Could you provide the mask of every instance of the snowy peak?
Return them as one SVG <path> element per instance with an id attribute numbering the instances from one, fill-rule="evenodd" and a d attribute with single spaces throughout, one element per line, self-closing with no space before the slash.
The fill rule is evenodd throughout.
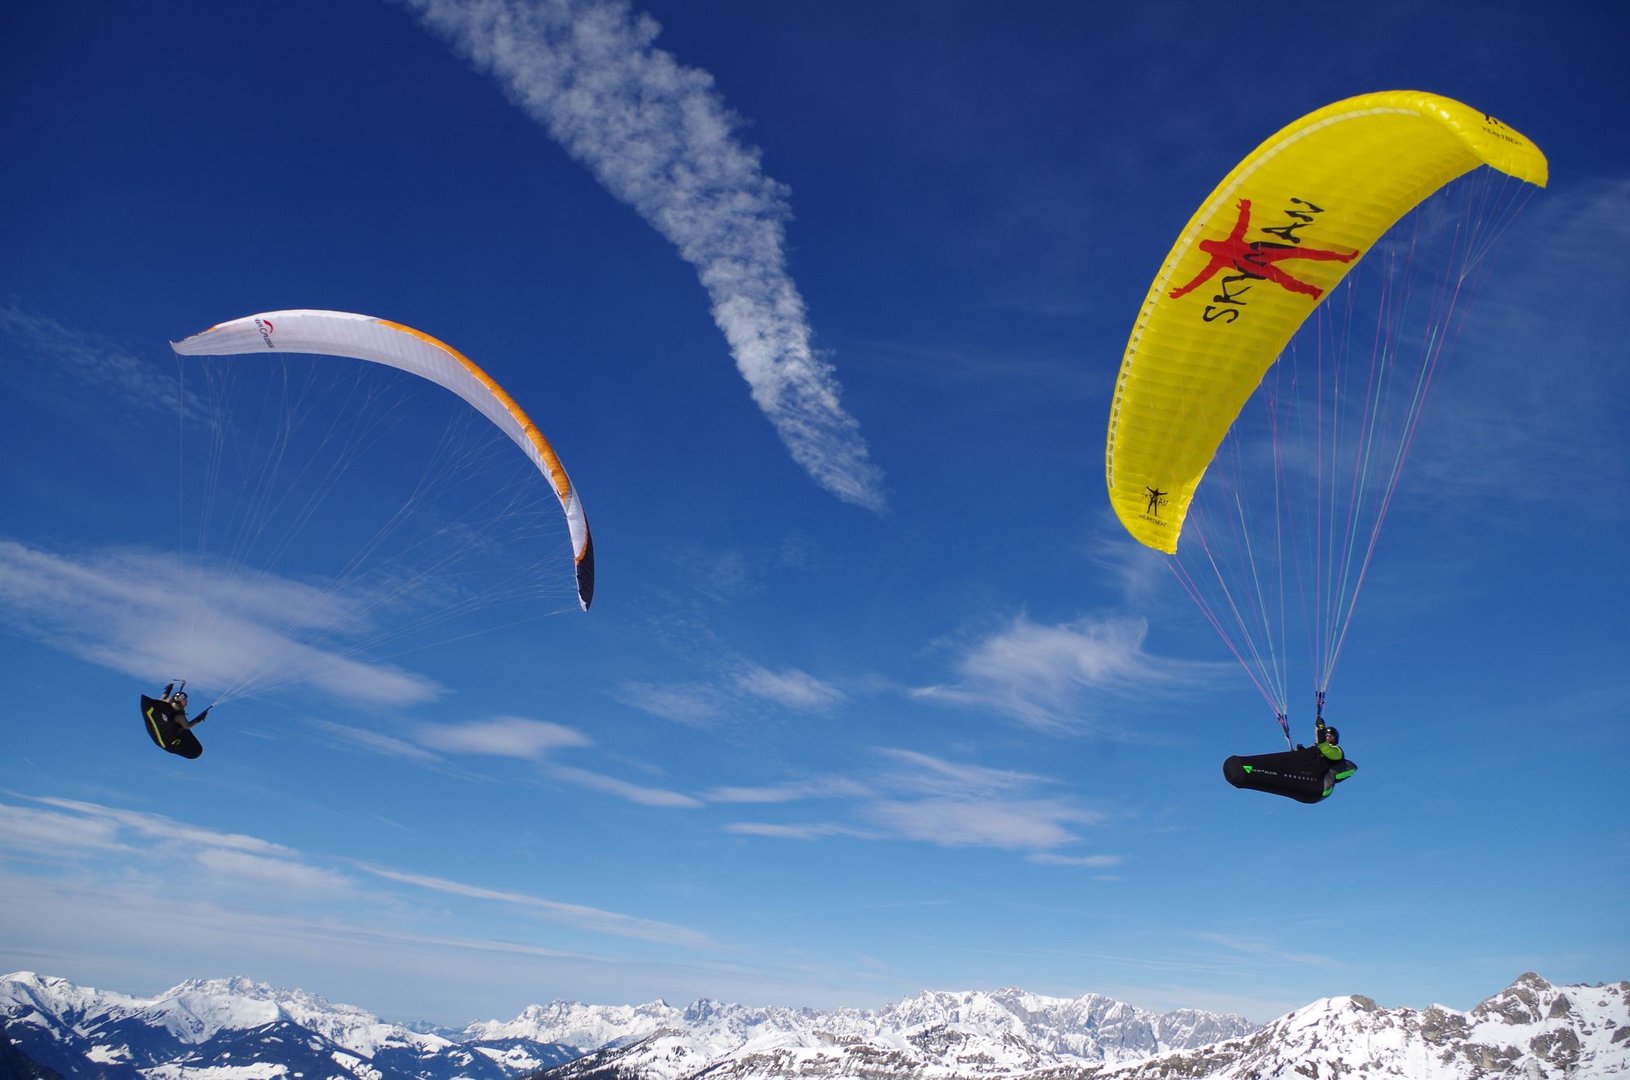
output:
<path id="1" fill-rule="evenodd" d="M 802 1032 L 776 1037 L 767 1034 L 724 1050 L 704 1039 L 702 1030 L 663 1032 L 631 1045 L 604 1049 L 551 1071 L 546 1080 L 838 1080 L 860 1076 L 873 1080 L 1219 1080 L 1377 1075 L 1423 1080 L 1567 1080 L 1587 1076 L 1630 1075 L 1630 983 L 1557 988 L 1530 973 L 1472 1010 L 1385 1008 L 1358 994 L 1319 1000 L 1256 1031 L 1242 1021 L 1194 1011 L 1155 1015 L 1107 998 L 1052 999 L 1014 991 L 921 994 L 874 1013 L 851 1010 L 810 1015 Z"/>
<path id="2" fill-rule="evenodd" d="M 172 988 L 128 1014 L 167 1031 L 182 1042 L 196 1044 L 208 1041 L 223 1029 L 234 1028 L 249 1029 L 291 1019 L 278 1004 L 272 987 L 239 978 L 223 980 L 191 980 Z"/>
<path id="3" fill-rule="evenodd" d="M 1324 999 L 1283 1017 L 1251 1036 L 1219 1042 L 1196 1053 L 1169 1053 L 1114 1075 L 1114 1080 L 1166 1080 L 1177 1077 L 1207 1077 L 1213 1080 L 1256 1080 L 1261 1077 L 1376 1075 L 1407 1077 L 1411 1080 L 1571 1080 L 1576 1077 L 1630 1074 L 1630 983 L 1556 988 L 1531 972 L 1467 1013 L 1440 1007 L 1387 1009 L 1360 995 Z"/>
<path id="4" fill-rule="evenodd" d="M 646 1037 L 663 1028 L 682 1025 L 682 1014 L 661 1000 L 638 1006 L 595 1006 L 557 1000 L 545 1005 L 530 1005 L 511 1021 L 492 1020 L 472 1023 L 463 1031 L 466 1039 L 487 1040 L 525 1039 L 541 1043 L 563 1044 L 585 1052 L 616 1042 Z"/>
<path id="5" fill-rule="evenodd" d="M 1630 1072 L 1630 982 L 1585 986 L 1555 987 L 1534 973 L 1526 973 L 1509 987 L 1467 1013 L 1469 1044 L 1485 1048 L 1488 1054 L 1500 1059 L 1531 1062 L 1579 1076 L 1607 1073 L 1606 1062 L 1614 1062 L 1619 1072 Z"/>
<path id="6" fill-rule="evenodd" d="M 304 991 L 276 988 L 243 978 L 190 980 L 149 999 L 113 994 L 26 972 L 0 977 L 0 1013 L 7 1034 L 28 1057 L 66 1076 L 90 1075 L 171 1080 L 204 1075 L 223 1080 L 301 1073 L 308 1076 L 365 1077 L 369 1080 L 450 1080 L 454 1077 L 509 1080 L 570 1059 L 576 1051 L 514 1039 L 490 1043 L 478 1040 L 456 1041 L 385 1022 L 355 1006 L 337 1005 Z"/>
<path id="7" fill-rule="evenodd" d="M 703 1001 L 684 1011 L 684 1027 L 665 1027 L 638 1041 L 607 1047 L 551 1072 L 551 1080 L 673 1080 L 778 1077 L 1005 1077 L 1139 1059 L 1172 1047 L 1196 1047 L 1207 1038 L 1244 1035 L 1257 1027 L 1242 1017 L 1202 1013 L 1156 1014 L 1096 994 L 1064 1000 L 1006 988 L 998 991 L 925 992 L 878 1010 L 831 1010 L 754 1009 Z"/>
<path id="8" fill-rule="evenodd" d="M 1522 975 L 1505 990 L 1481 1003 L 1472 1012 L 1473 1017 L 1494 1017 L 1514 1025 L 1531 1024 L 1543 1020 L 1559 999 L 1565 1004 L 1565 1000 L 1550 983 L 1535 973 L 1527 972 Z"/>
<path id="9" fill-rule="evenodd" d="M 882 1016 L 894 1026 L 913 1028 L 934 1026 L 982 1032 L 998 1032 L 1030 1042 L 1049 1054 L 1064 1059 L 1076 1058 L 1088 1061 L 1121 1061 L 1169 1049 L 1195 1046 L 1253 1031 L 1256 1026 L 1242 1017 L 1189 1010 L 1158 1014 L 1101 995 L 1089 994 L 1074 998 L 1049 997 L 1011 988 L 992 992 L 924 993 L 884 1010 Z"/>
<path id="10" fill-rule="evenodd" d="M 633 1006 L 593 1006 L 561 1001 L 529 1007 L 513 1020 L 476 1022 L 451 1038 L 387 1023 L 358 1008 L 244 979 L 190 980 L 149 1000 L 107 992 L 27 971 L 0 977 L 0 1012 L 6 1034 L 27 1057 L 66 1076 L 92 1075 L 133 1080 L 247 1080 L 296 1075 L 375 1080 L 517 1080 L 538 1074 L 550 1080 L 1012 1080 L 1220 1080 L 1375 1075 L 1424 1080 L 1559 1080 L 1630 1074 L 1630 983 L 1558 987 L 1530 972 L 1466 1013 L 1439 1006 L 1391 1009 L 1358 995 L 1322 999 L 1258 1029 L 1243 1018 L 1190 1010 L 1158 1014 L 1098 995 L 1056 999 L 1019 990 L 925 992 L 876 1010 L 748 1007 L 702 998 L 681 1011 L 662 1001 Z"/>
<path id="11" fill-rule="evenodd" d="M 513 1021 L 472 1024 L 466 1034 L 488 1039 L 514 1035 L 576 1047 L 587 1057 L 573 1068 L 584 1077 L 608 1067 L 624 1077 L 672 1078 L 710 1067 L 754 1075 L 756 1070 L 794 1069 L 819 1075 L 827 1068 L 874 1067 L 881 1061 L 908 1071 L 918 1067 L 986 1076 L 1065 1065 L 1123 1061 L 1248 1033 L 1257 1027 L 1244 1018 L 1192 1011 L 1159 1015 L 1100 995 L 1058 999 L 1009 988 L 996 991 L 926 991 L 877 1010 L 817 1010 L 742 1006 L 702 998 L 680 1011 L 662 1003 L 620 1008 L 560 1002 L 529 1008 Z"/>

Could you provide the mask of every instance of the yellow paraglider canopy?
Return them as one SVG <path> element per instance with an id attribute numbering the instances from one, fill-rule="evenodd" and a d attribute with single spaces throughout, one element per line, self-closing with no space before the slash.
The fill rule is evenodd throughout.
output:
<path id="1" fill-rule="evenodd" d="M 1497 120 L 1451 99 L 1417 91 L 1389 91 L 1351 97 L 1304 116 L 1268 139 L 1229 173 L 1191 218 L 1159 269 L 1132 330 L 1117 380 L 1107 433 L 1106 474 L 1111 504 L 1130 533 L 1146 546 L 1174 554 L 1190 501 L 1226 432 L 1269 367 L 1320 300 L 1396 221 L 1443 185 L 1483 164 L 1541 187 L 1547 180 L 1547 160 L 1534 144 Z"/>

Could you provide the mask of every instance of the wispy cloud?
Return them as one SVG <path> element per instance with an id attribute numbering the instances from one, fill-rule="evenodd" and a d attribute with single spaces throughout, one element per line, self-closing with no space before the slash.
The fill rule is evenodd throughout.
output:
<path id="1" fill-rule="evenodd" d="M 1220 947 L 1234 955 L 1268 959 L 1277 965 L 1295 965 L 1329 967 L 1341 966 L 1338 961 L 1326 954 L 1285 950 L 1280 944 L 1213 932 L 1200 932 L 1193 935 L 1198 939 Z"/>
<path id="2" fill-rule="evenodd" d="M 801 840 L 813 840 L 840 837 L 867 839 L 883 839 L 885 835 L 853 826 L 829 823 L 779 824 L 756 822 L 737 822 L 725 825 L 725 831 L 732 834 L 780 839 Z"/>
<path id="3" fill-rule="evenodd" d="M 507 716 L 475 722 L 423 724 L 416 728 L 416 739 L 422 746 L 459 753 L 518 758 L 525 760 L 543 760 L 550 752 L 564 748 L 590 746 L 590 740 L 579 731 L 550 722 Z"/>
<path id="4" fill-rule="evenodd" d="M 539 774 L 562 783 L 645 806 L 672 809 L 691 809 L 705 805 L 702 800 L 679 791 L 637 783 L 558 760 L 561 752 L 591 748 L 594 741 L 577 729 L 547 721 L 514 716 L 501 716 L 488 719 L 405 724 L 404 738 L 347 726 L 317 722 L 319 729 L 362 750 L 448 771 L 456 769 L 451 762 L 460 757 L 506 758 L 536 764 Z"/>
<path id="5" fill-rule="evenodd" d="M 227 851 L 267 857 L 282 857 L 293 854 L 288 848 L 251 836 L 196 826 L 163 815 L 115 808 L 87 802 L 54 797 L 37 797 L 34 801 L 62 812 L 56 820 L 63 821 L 75 819 L 107 830 L 139 837 L 144 845 L 172 843 L 188 849 Z"/>
<path id="6" fill-rule="evenodd" d="M 913 697 L 989 709 L 1036 729 L 1056 731 L 1104 730 L 1111 727 L 1106 718 L 1108 704 L 1130 696 L 1186 692 L 1216 677 L 1223 665 L 1181 662 L 1155 657 L 1144 649 L 1148 628 L 1146 620 L 1127 617 L 1084 618 L 1056 625 L 1037 624 L 1021 613 L 1009 626 L 965 648 L 955 665 L 960 681 L 914 690 Z"/>
<path id="7" fill-rule="evenodd" d="M 903 789 L 930 795 L 990 794 L 1019 790 L 1039 784 L 1043 778 L 1019 771 L 950 761 L 917 751 L 895 748 L 886 748 L 876 751 L 880 759 L 891 764 L 892 768 L 888 774 L 893 784 Z"/>
<path id="8" fill-rule="evenodd" d="M 0 803 L 0 835 L 8 851 L 15 856 L 20 855 L 48 854 L 59 858 L 78 853 L 118 850 L 121 846 L 117 827 L 110 821 L 75 814 L 52 812 Z"/>
<path id="9" fill-rule="evenodd" d="M 75 555 L 56 554 L 0 538 L 0 616 L 15 629 L 92 662 L 143 680 L 183 673 L 198 686 L 218 689 L 243 684 L 249 672 L 282 683 L 308 682 L 338 698 L 358 703 L 403 705 L 433 700 L 439 689 L 431 680 L 391 664 L 363 662 L 342 654 L 344 645 L 318 645 L 311 638 L 333 640 L 342 629 L 354 633 L 368 625 L 367 608 L 339 594 L 263 573 L 247 574 L 198 559 L 186 561 L 160 553 L 118 549 Z"/>
<path id="10" fill-rule="evenodd" d="M 348 725 L 339 724 L 313 716 L 306 721 L 316 729 L 333 738 L 378 755 L 399 758 L 427 765 L 433 765 L 441 760 L 441 756 L 426 749 L 407 739 Z"/>
<path id="11" fill-rule="evenodd" d="M 76 415 L 82 410 L 76 391 L 94 389 L 96 399 L 116 401 L 123 413 L 199 418 L 205 412 L 197 400 L 180 389 L 178 381 L 161 366 L 139 357 L 104 337 L 79 330 L 42 315 L 26 311 L 13 302 L 0 303 L 0 340 L 10 340 L 5 348 L 16 356 L 17 363 L 0 363 L 0 376 L 17 393 L 29 398 L 48 394 L 57 399 L 75 398 L 75 406 L 67 415 Z"/>
<path id="12" fill-rule="evenodd" d="M 196 856 L 197 864 L 208 874 L 217 878 L 236 881 L 246 888 L 274 888 L 295 892 L 308 900 L 316 896 L 351 897 L 357 893 L 354 882 L 342 873 L 286 859 L 277 859 L 236 851 L 205 849 Z"/>
<path id="13" fill-rule="evenodd" d="M 624 703 L 647 713 L 690 726 L 703 727 L 724 714 L 726 701 L 714 687 L 704 684 L 666 685 L 645 682 L 627 683 L 618 690 L 618 698 Z"/>
<path id="14" fill-rule="evenodd" d="M 741 690 L 753 696 L 799 711 L 817 711 L 832 707 L 842 701 L 844 696 L 841 691 L 805 672 L 794 669 L 774 671 L 755 665 L 751 665 L 737 675 L 736 684 Z"/>
<path id="15" fill-rule="evenodd" d="M 429 876 L 406 873 L 385 868 L 365 865 L 362 869 L 384 879 L 446 894 L 513 905 L 580 928 L 623 937 L 696 947 L 708 945 L 706 935 L 672 924 L 638 918 L 591 907 L 563 903 L 515 891 L 491 889 Z"/>
<path id="16" fill-rule="evenodd" d="M 376 864 L 324 860 L 270 840 L 190 824 L 167 816 L 80 801 L 13 795 L 14 802 L 0 802 L 0 863 L 19 859 L 49 879 L 53 871 L 74 873 L 82 899 L 95 897 L 94 877 L 125 889 L 127 895 L 118 902 L 142 903 L 144 893 L 188 898 L 199 903 L 226 896 L 243 909 L 292 910 L 295 905 L 317 922 L 333 921 L 365 898 L 371 911 L 409 916 L 398 896 L 366 893 L 365 881 L 389 882 L 439 894 L 506 905 L 585 932 L 695 948 L 709 945 L 705 934 L 673 924 L 509 890 L 430 876 Z"/>
<path id="17" fill-rule="evenodd" d="M 612 194 L 635 209 L 696 268 L 712 302 L 713 314 L 754 397 L 795 459 L 820 485 L 846 501 L 877 510 L 885 505 L 881 473 L 871 461 L 857 423 L 842 407 L 833 370 L 814 351 L 804 303 L 786 268 L 784 221 L 790 216 L 784 187 L 763 174 L 759 152 L 736 138 L 737 120 L 725 106 L 709 73 L 680 65 L 672 55 L 652 46 L 660 27 L 619 0 L 404 0 L 478 67 L 495 75 L 511 98 L 534 118 Z"/>
<path id="18" fill-rule="evenodd" d="M 872 790 L 870 786 L 852 779 L 837 777 L 820 777 L 762 786 L 730 786 L 713 789 L 706 793 L 707 800 L 712 803 L 775 804 L 803 801 L 808 799 L 841 797 L 852 798 L 865 796 Z"/>
<path id="19" fill-rule="evenodd" d="M 908 749 L 883 749 L 878 754 L 889 767 L 881 776 L 881 783 L 896 795 L 878 800 L 861 811 L 866 819 L 905 839 L 922 840 L 945 846 L 982 846 L 1026 850 L 1049 850 L 1077 842 L 1076 826 L 1102 824 L 1105 816 L 1060 798 L 1036 794 L 1051 784 L 1046 778 L 1021 771 L 955 762 Z"/>
<path id="20" fill-rule="evenodd" d="M 680 792 L 637 784 L 578 767 L 556 765 L 549 770 L 550 775 L 580 787 L 615 796 L 637 804 L 664 808 L 689 809 L 703 806 L 701 800 Z"/>
<path id="21" fill-rule="evenodd" d="M 883 800 L 865 808 L 865 817 L 897 838 L 955 847 L 972 846 L 1018 849 L 1050 848 L 1078 841 L 1072 825 L 1097 823 L 1102 817 L 1059 800 L 1006 799 L 984 797 Z"/>
<path id="22" fill-rule="evenodd" d="M 270 902 L 298 900 L 302 903 L 354 897 L 357 891 L 353 880 L 343 872 L 315 865 L 290 848 L 252 836 L 200 827 L 163 815 L 53 797 L 30 798 L 36 806 L 0 803 L 0 854 L 24 858 L 32 864 L 109 874 L 136 891 L 142 881 L 186 883 L 183 890 L 219 895 L 250 890 Z"/>
<path id="23" fill-rule="evenodd" d="M 845 702 L 846 692 L 830 682 L 796 668 L 773 670 L 749 661 L 720 664 L 721 670 L 712 682 L 693 681 L 681 684 L 627 683 L 617 693 L 622 702 L 647 713 L 691 726 L 705 727 L 725 718 L 762 711 L 766 706 L 801 713 L 825 712 Z"/>
<path id="24" fill-rule="evenodd" d="M 1623 517 L 1630 476 L 1630 438 L 1621 420 L 1630 404 L 1630 375 L 1622 362 L 1623 342 L 1614 321 L 1624 280 L 1630 279 L 1630 179 L 1594 181 L 1536 194 L 1486 258 L 1476 294 L 1466 303 L 1462 330 L 1429 405 L 1409 467 L 1419 472 L 1406 487 L 1405 496 L 1430 499 L 1439 517 L 1446 498 L 1501 505 L 1509 517 L 1513 501 L 1556 507 L 1554 526 L 1597 534 L 1604 520 Z"/>
<path id="25" fill-rule="evenodd" d="M 978 846 L 1020 851 L 1049 852 L 1080 842 L 1079 828 L 1104 823 L 1106 815 L 1045 792 L 1052 782 L 1034 774 L 957 762 L 911 750 L 885 747 L 874 752 L 872 769 L 861 779 L 838 777 L 809 779 L 758 788 L 723 788 L 709 793 L 710 800 L 721 803 L 787 804 L 808 800 L 839 804 L 827 809 L 827 821 L 733 822 L 726 830 L 735 834 L 804 841 L 843 837 L 872 840 L 917 841 L 945 847 Z M 1074 865 L 1109 865 L 1078 862 Z"/>
<path id="26" fill-rule="evenodd" d="M 1123 864 L 1125 860 L 1123 856 L 1100 854 L 1096 855 L 1074 856 L 1063 855 L 1049 852 L 1040 852 L 1029 856 L 1028 861 L 1044 865 L 1099 869 L 1114 867 Z"/>
<path id="27" fill-rule="evenodd" d="M 466 903 L 526 915 L 526 908 L 436 892 L 445 901 L 422 909 L 418 921 L 402 918 L 399 908 L 344 904 L 322 919 L 273 905 L 253 909 L 254 895 L 231 903 L 205 902 L 173 880 L 137 890 L 124 883 L 97 888 L 80 881 L 11 876 L 0 863 L 0 895 L 4 895 L 12 955 L 36 970 L 77 972 L 100 986 L 154 988 L 223 967 L 280 985 L 319 989 L 333 1001 L 366 1002 L 368 1010 L 387 1017 L 418 1017 L 457 1027 L 480 1017 L 512 1016 L 518 1006 L 565 994 L 582 1001 L 633 1002 L 680 994 L 683 1001 L 706 997 L 722 984 L 741 987 L 740 999 L 806 1003 L 818 992 L 828 1007 L 881 994 L 875 975 L 850 971 L 840 953 L 817 964 L 793 950 L 742 950 L 687 946 L 689 930 L 680 926 L 677 940 L 600 935 L 600 948 L 573 947 L 572 934 L 557 919 L 532 913 L 532 931 L 512 920 L 501 936 L 456 912 Z M 186 926 L 185 935 L 142 932 L 153 926 Z M 420 891 L 403 884 L 402 895 Z"/>

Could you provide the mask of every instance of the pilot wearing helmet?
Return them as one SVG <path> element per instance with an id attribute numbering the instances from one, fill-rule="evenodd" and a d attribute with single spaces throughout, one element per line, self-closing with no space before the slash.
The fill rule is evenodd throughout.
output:
<path id="1" fill-rule="evenodd" d="M 1315 749 L 1324 757 L 1334 762 L 1342 761 L 1345 755 L 1339 744 L 1339 731 L 1333 726 L 1326 725 L 1322 717 L 1316 718 L 1316 738 Z"/>
<path id="2" fill-rule="evenodd" d="M 171 706 L 171 717 L 183 727 L 189 730 L 206 719 L 211 709 L 207 708 L 195 718 L 189 720 L 186 714 L 188 703 L 188 696 L 184 689 L 177 689 L 173 683 L 166 686 L 160 700 Z"/>

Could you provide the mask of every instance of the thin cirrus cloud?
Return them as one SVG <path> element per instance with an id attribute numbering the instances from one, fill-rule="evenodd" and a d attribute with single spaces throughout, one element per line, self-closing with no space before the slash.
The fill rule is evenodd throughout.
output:
<path id="1" fill-rule="evenodd" d="M 1079 856 L 1064 855 L 1048 852 L 1039 852 L 1029 856 L 1028 861 L 1043 865 L 1100 869 L 1118 866 L 1125 861 L 1123 856 L 1103 854 Z"/>
<path id="2" fill-rule="evenodd" d="M 48 317 L 24 310 L 14 302 L 0 303 L 0 339 L 8 340 L 26 362 L 0 365 L 0 377 L 12 372 L 18 377 L 5 379 L 19 395 L 48 398 L 62 405 L 71 404 L 70 416 L 86 407 L 81 390 L 92 387 L 101 400 L 114 401 L 122 411 L 200 419 L 206 411 L 200 402 L 159 369 L 110 340 L 69 326 Z"/>
<path id="3" fill-rule="evenodd" d="M 644 712 L 693 727 L 704 727 L 758 704 L 804 713 L 825 712 L 846 701 L 846 694 L 837 687 L 797 668 L 774 670 L 747 661 L 714 681 L 664 685 L 646 682 L 625 684 L 617 691 L 620 701 Z"/>
<path id="4" fill-rule="evenodd" d="M 454 759 L 466 757 L 506 758 L 536 764 L 540 774 L 569 785 L 607 795 L 639 805 L 671 809 L 693 809 L 705 804 L 698 798 L 674 790 L 635 783 L 557 760 L 559 752 L 592 748 L 594 742 L 579 730 L 547 721 L 501 715 L 491 719 L 462 722 L 419 723 L 407 727 L 407 739 L 337 724 L 317 723 L 320 730 L 365 752 L 406 760 L 433 768 L 449 768 Z"/>
<path id="5" fill-rule="evenodd" d="M 1215 679 L 1227 666 L 1208 662 L 1180 662 L 1154 656 L 1145 649 L 1148 627 L 1146 619 L 1127 617 L 1084 618 L 1054 625 L 1039 624 L 1021 614 L 1003 629 L 967 646 L 955 662 L 958 681 L 914 689 L 913 698 L 988 709 L 1035 729 L 1058 732 L 1106 730 L 1112 726 L 1106 718 L 1110 704 L 1135 694 L 1186 692 Z"/>
<path id="6" fill-rule="evenodd" d="M 634 682 L 623 685 L 617 692 L 618 699 L 623 703 L 647 713 L 688 726 L 700 728 L 705 727 L 725 715 L 727 699 L 713 687 L 705 684 L 664 685 L 647 682 Z"/>
<path id="7" fill-rule="evenodd" d="M 1537 194 L 1491 250 L 1423 417 L 1419 448 L 1410 454 L 1411 483 L 1400 496 L 1433 502 L 1432 516 L 1441 517 L 1446 500 L 1501 507 L 1500 516 L 1508 516 L 1514 503 L 1568 508 L 1555 516 L 1556 527 L 1595 535 L 1606 519 L 1623 519 L 1630 462 L 1623 439 L 1601 440 L 1599 432 L 1624 429 L 1617 420 L 1630 404 L 1630 371 L 1622 362 L 1623 344 L 1580 313 L 1615 310 L 1630 266 L 1630 179 L 1618 177 L 1575 182 L 1573 188 Z M 1584 469 L 1589 483 L 1566 482 Z"/>
<path id="8" fill-rule="evenodd" d="M 439 765 L 442 761 L 442 756 L 417 744 L 409 739 L 348 725 L 341 724 L 311 716 L 306 722 L 316 730 L 337 741 L 383 757 L 393 757 L 429 766 Z"/>
<path id="9" fill-rule="evenodd" d="M 1049 849 L 1077 842 L 1079 838 L 1072 826 L 1099 822 L 1101 816 L 1056 799 L 1014 799 L 969 797 L 881 801 L 866 808 L 867 819 L 896 838 L 919 841 L 947 847 L 987 847 L 1024 850 Z"/>
<path id="10" fill-rule="evenodd" d="M 345 645 L 325 646 L 315 642 L 367 630 L 367 607 L 342 595 L 268 574 L 249 575 L 199 559 L 185 561 L 165 553 L 120 549 L 70 555 L 45 551 L 0 537 L 0 616 L 15 630 L 120 673 L 146 679 L 156 671 L 185 671 L 196 684 L 223 687 L 242 682 L 245 672 L 275 670 L 279 683 L 308 683 L 350 702 L 401 706 L 431 701 L 440 690 L 431 680 L 391 664 L 362 662 L 340 654 Z M 176 596 L 190 597 L 188 616 L 176 617 Z"/>
<path id="11" fill-rule="evenodd" d="M 840 703 L 844 696 L 838 689 L 801 670 L 793 669 L 775 671 L 756 665 L 750 665 L 736 675 L 736 686 L 745 693 L 797 711 L 820 711 Z"/>
<path id="12" fill-rule="evenodd" d="M 332 870 L 306 865 L 286 859 L 265 857 L 238 851 L 207 849 L 196 855 L 197 865 L 213 878 L 234 880 L 245 888 L 278 889 L 297 893 L 307 900 L 319 895 L 348 897 L 356 894 L 354 883 L 345 875 Z"/>
<path id="13" fill-rule="evenodd" d="M 361 868 L 383 879 L 441 893 L 516 906 L 578 927 L 612 935 L 700 948 L 709 944 L 707 937 L 695 931 L 673 924 L 633 917 L 600 909 L 550 900 L 519 892 L 491 889 L 424 875 L 410 874 L 379 867 L 365 865 Z"/>
<path id="14" fill-rule="evenodd" d="M 555 750 L 588 746 L 591 740 L 577 730 L 549 722 L 510 716 L 501 716 L 489 720 L 458 724 L 426 724 L 418 726 L 416 739 L 423 746 L 458 753 L 540 760 Z"/>
<path id="15" fill-rule="evenodd" d="M 366 880 L 388 882 L 415 890 L 503 905 L 592 933 L 697 948 L 710 946 L 707 936 L 682 926 L 515 891 L 495 889 L 371 864 L 353 863 L 346 869 L 322 865 L 302 852 L 261 838 L 194 825 L 166 816 L 82 801 L 7 792 L 0 806 L 0 863 L 28 863 L 32 880 L 46 882 L 68 876 L 79 882 L 78 899 L 89 904 L 99 892 L 88 887 L 88 874 L 97 874 L 111 886 L 104 895 L 117 906 L 143 902 L 143 897 L 185 896 L 204 903 L 210 895 L 234 897 L 234 920 L 258 907 L 287 914 L 295 903 L 325 923 L 324 903 L 343 904 L 329 914 L 336 918 L 354 906 Z M 394 910 L 375 898 L 375 911 Z M 8 878 L 0 872 L 0 891 Z"/>
<path id="16" fill-rule="evenodd" d="M 1050 855 L 1056 865 L 1102 867 L 1111 856 L 1071 856 L 1058 850 L 1080 843 L 1080 829 L 1104 823 L 1106 815 L 1045 792 L 1051 781 L 1034 774 L 955 762 L 917 751 L 895 748 L 877 749 L 864 779 L 841 777 L 812 778 L 761 787 L 721 788 L 707 794 L 712 803 L 785 807 L 798 802 L 824 802 L 822 819 L 782 821 L 737 821 L 724 827 L 729 833 L 773 839 L 813 841 L 838 838 L 919 842 L 942 847 L 985 847 Z"/>
<path id="17" fill-rule="evenodd" d="M 759 151 L 736 138 L 737 123 L 706 72 L 682 66 L 671 54 L 653 47 L 659 25 L 617 0 L 542 0 L 404 0 L 478 68 L 493 74 L 513 100 L 535 119 L 615 197 L 632 207 L 695 267 L 742 376 L 794 459 L 819 485 L 847 502 L 878 511 L 885 506 L 881 472 L 871 461 L 857 421 L 839 404 L 840 389 L 830 366 L 814 353 L 805 305 L 786 267 L 784 222 L 790 215 L 784 187 L 763 173 Z"/>
<path id="18" fill-rule="evenodd" d="M 183 891 L 202 892 L 245 887 L 265 896 L 300 897 L 302 901 L 350 897 L 356 892 L 350 877 L 338 871 L 314 865 L 289 848 L 251 836 L 195 826 L 167 816 L 62 798 L 23 797 L 38 806 L 0 803 L 0 852 L 28 856 L 31 862 L 75 867 L 78 873 L 99 866 L 114 879 L 134 888 L 138 879 L 172 883 Z"/>
<path id="19" fill-rule="evenodd" d="M 1015 850 L 1048 851 L 1078 842 L 1077 827 L 1101 824 L 1105 816 L 1062 799 L 1036 793 L 1049 784 L 1045 778 L 1018 771 L 954 762 L 916 751 L 889 749 L 880 752 L 883 760 L 890 763 L 881 783 L 893 793 L 861 809 L 863 818 L 899 838 L 922 841 L 942 846 L 980 846 Z"/>
<path id="20" fill-rule="evenodd" d="M 736 835 L 755 836 L 774 839 L 813 840 L 832 838 L 882 839 L 886 838 L 883 834 L 853 826 L 830 823 L 781 824 L 758 822 L 738 822 L 725 826 L 725 831 Z"/>
<path id="21" fill-rule="evenodd" d="M 641 805 L 674 809 L 693 809 L 704 805 L 699 799 L 681 792 L 637 784 L 607 775 L 573 766 L 553 765 L 547 770 L 551 776 L 566 782 Z"/>
<path id="22" fill-rule="evenodd" d="M 107 853 L 120 850 L 127 843 L 118 836 L 119 831 L 114 822 L 71 812 L 74 803 L 62 809 L 42 810 L 0 803 L 0 839 L 4 849 L 14 856 L 32 857 L 44 854 L 59 858 L 76 854 Z"/>
<path id="23" fill-rule="evenodd" d="M 705 796 L 709 802 L 720 804 L 782 804 L 822 798 L 858 798 L 866 796 L 872 790 L 869 785 L 851 779 L 839 777 L 820 777 L 759 786 L 725 786 L 708 791 Z"/>
<path id="24" fill-rule="evenodd" d="M 295 855 L 291 849 L 256 837 L 192 825 L 164 815 L 121 809 L 84 801 L 48 796 L 24 797 L 49 808 L 49 811 L 38 811 L 16 806 L 6 806 L 7 811 L 60 831 L 55 834 L 59 841 L 70 847 L 73 835 L 84 835 L 87 829 L 109 841 L 115 838 L 132 849 L 155 850 L 170 846 L 190 852 L 206 850 L 237 853 L 262 858 L 288 859 Z"/>

